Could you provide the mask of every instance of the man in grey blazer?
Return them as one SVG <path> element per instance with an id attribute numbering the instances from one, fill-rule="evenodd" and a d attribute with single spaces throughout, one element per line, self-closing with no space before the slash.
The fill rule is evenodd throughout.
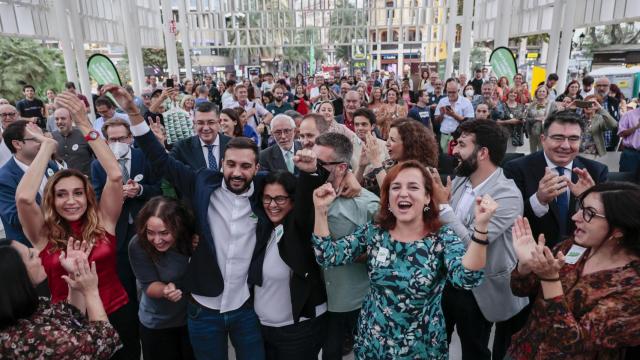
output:
<path id="1" fill-rule="evenodd" d="M 511 323 L 524 321 L 516 317 L 528 303 L 528 298 L 521 298 L 513 295 L 510 288 L 510 275 L 516 264 L 516 257 L 512 244 L 511 230 L 516 217 L 523 213 L 523 199 L 515 183 L 504 176 L 503 170 L 499 167 L 506 150 L 506 135 L 501 127 L 491 120 L 475 120 L 460 124 L 461 134 L 452 154 L 461 161 L 455 171 L 458 176 L 446 188 L 437 180 L 436 187 L 443 187 L 449 198 L 438 199 L 440 204 L 440 219 L 443 224 L 451 227 L 468 247 L 474 232 L 474 198 L 488 194 L 498 203 L 498 209 L 492 218 L 488 228 L 488 237 L 487 262 L 485 268 L 485 278 L 481 285 L 469 291 L 455 288 L 447 283 L 443 295 L 442 304 L 449 340 L 455 326 L 460 337 L 463 359 L 490 359 L 492 355 L 488 347 L 492 324 L 496 322 L 496 331 L 493 347 L 493 359 L 503 359 L 512 331 L 517 326 Z"/>
<path id="2" fill-rule="evenodd" d="M 275 144 L 261 151 L 259 159 L 260 169 L 262 171 L 286 170 L 297 176 L 298 171 L 293 162 L 293 157 L 298 150 L 302 147 L 300 143 L 294 141 L 295 130 L 296 128 L 294 120 L 289 115 L 279 114 L 274 117 L 271 121 L 271 132 L 276 142 Z"/>

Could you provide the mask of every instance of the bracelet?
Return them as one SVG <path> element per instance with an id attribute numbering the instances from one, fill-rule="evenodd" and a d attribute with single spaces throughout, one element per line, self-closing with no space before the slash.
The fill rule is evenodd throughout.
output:
<path id="1" fill-rule="evenodd" d="M 540 281 L 547 282 L 551 282 L 560 281 L 560 279 L 559 277 L 553 278 L 543 278 L 538 276 L 538 278 Z"/>
<path id="2" fill-rule="evenodd" d="M 489 231 L 488 233 L 488 229 L 486 232 L 479 231 L 476 227 L 474 227 L 474 231 L 480 234 L 484 235 L 488 235 Z"/>
<path id="3" fill-rule="evenodd" d="M 477 243 L 481 245 L 489 245 L 489 241 L 487 240 L 481 240 L 475 237 L 475 235 L 472 235 L 471 238 L 472 241 Z"/>

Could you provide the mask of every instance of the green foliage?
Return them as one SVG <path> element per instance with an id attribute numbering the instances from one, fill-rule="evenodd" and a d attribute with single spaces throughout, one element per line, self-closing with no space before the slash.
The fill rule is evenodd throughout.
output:
<path id="1" fill-rule="evenodd" d="M 22 85 L 31 84 L 36 88 L 37 96 L 42 99 L 45 95 L 48 88 L 53 88 L 57 92 L 63 90 L 66 77 L 63 58 L 61 50 L 48 48 L 36 41 L 29 39 L 0 37 L 0 60 L 0 97 L 13 102 L 22 98 Z"/>
<path id="2" fill-rule="evenodd" d="M 165 48 L 143 48 L 142 51 L 143 62 L 144 66 L 155 66 L 159 67 L 164 70 L 168 68 L 168 63 Z M 178 57 L 178 63 L 179 67 L 184 67 L 184 51 L 182 46 L 180 42 L 176 42 L 176 49 Z M 121 77 L 124 74 L 120 73 Z"/>
<path id="3" fill-rule="evenodd" d="M 640 31 L 632 21 L 627 23 L 613 24 L 604 26 L 592 27 L 587 28 L 584 32 L 585 36 L 583 40 L 582 47 L 586 54 L 590 54 L 594 50 L 616 44 L 638 44 L 640 41 Z"/>
<path id="4" fill-rule="evenodd" d="M 357 10 L 353 4 L 346 0 L 336 0 L 335 9 L 331 12 L 330 23 L 331 28 L 329 32 L 329 38 L 331 42 L 349 42 L 353 39 L 365 39 L 368 37 L 366 27 L 367 19 L 363 12 Z M 336 59 L 340 59 L 346 62 L 351 61 L 351 46 L 336 46 Z M 354 31 L 347 31 L 341 26 L 357 26 L 362 25 Z"/>

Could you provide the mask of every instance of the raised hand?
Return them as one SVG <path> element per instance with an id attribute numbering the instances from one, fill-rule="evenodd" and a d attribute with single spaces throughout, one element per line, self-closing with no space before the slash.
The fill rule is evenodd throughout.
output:
<path id="1" fill-rule="evenodd" d="M 301 171 L 308 173 L 314 173 L 317 169 L 317 157 L 316 153 L 312 150 L 308 149 L 302 149 L 297 151 L 293 157 L 293 161 L 295 166 Z"/>
<path id="2" fill-rule="evenodd" d="M 512 239 L 514 250 L 518 259 L 521 269 L 530 269 L 530 263 L 532 258 L 532 254 L 535 252 L 536 244 L 528 219 L 518 216 L 512 228 Z M 544 234 L 540 234 L 540 242 L 544 244 Z"/>
<path id="3" fill-rule="evenodd" d="M 559 274 L 559 270 L 564 266 L 565 260 L 564 254 L 560 252 L 554 257 L 550 249 L 545 246 L 544 236 L 542 237 L 532 253 L 530 264 L 531 269 L 538 277 L 548 279 L 558 278 Z"/>
<path id="4" fill-rule="evenodd" d="M 362 148 L 361 149 L 359 160 L 359 166 L 363 168 L 369 165 L 370 161 L 368 157 L 366 148 L 366 144 L 363 144 Z"/>
<path id="5" fill-rule="evenodd" d="M 60 93 L 56 96 L 55 101 L 56 108 L 66 108 L 70 112 L 78 127 L 83 126 L 87 126 L 91 127 L 91 124 L 87 116 L 85 104 L 77 97 L 77 95 L 69 91 L 65 91 Z"/>
<path id="6" fill-rule="evenodd" d="M 163 296 L 170 301 L 175 302 L 179 301 L 182 297 L 182 292 L 179 288 L 178 290 L 173 283 L 169 283 L 164 287 L 163 292 Z"/>
<path id="7" fill-rule="evenodd" d="M 313 199 L 315 208 L 319 210 L 323 210 L 327 211 L 329 207 L 336 197 L 336 193 L 333 187 L 330 183 L 325 183 L 325 184 L 316 189 L 313 194 Z"/>
<path id="8" fill-rule="evenodd" d="M 102 87 L 101 91 L 101 95 L 105 95 L 106 93 L 110 93 L 121 108 L 126 112 L 130 114 L 135 114 L 140 112 L 134 101 L 132 97 L 128 91 L 122 87 L 117 85 L 111 84 L 107 84 Z"/>
<path id="9" fill-rule="evenodd" d="M 379 143 L 371 133 L 366 134 L 366 141 L 363 147 L 367 153 L 367 157 L 372 165 L 372 166 L 377 167 L 382 165 L 380 161 L 382 150 Z"/>
<path id="10" fill-rule="evenodd" d="M 30 122 L 26 124 L 25 132 L 27 136 L 38 142 L 42 144 L 48 142 L 57 145 L 57 141 L 52 138 L 53 137 L 48 137 L 44 135 L 42 129 L 34 123 Z"/>
<path id="11" fill-rule="evenodd" d="M 67 247 L 66 252 L 62 251 L 59 257 L 60 262 L 62 267 L 70 274 L 75 273 L 75 263 L 76 259 L 88 259 L 91 252 L 93 246 L 85 241 L 76 240 L 72 237 L 70 237 L 67 243 Z"/>
<path id="12" fill-rule="evenodd" d="M 162 124 L 159 116 L 156 116 L 155 122 L 152 117 L 149 116 L 148 119 L 149 125 L 151 130 L 159 142 L 164 146 L 166 139 L 166 132 L 164 127 Z"/>
<path id="13" fill-rule="evenodd" d="M 448 204 L 451 198 L 452 182 L 450 176 L 447 176 L 447 180 L 446 185 L 442 183 L 442 181 L 438 171 L 436 168 L 428 167 L 427 171 L 431 176 L 432 180 L 433 192 L 433 198 L 435 203 L 439 205 L 444 204 Z"/>
<path id="14" fill-rule="evenodd" d="M 559 176 L 548 167 L 545 170 L 545 174 L 539 183 L 538 191 L 536 192 L 536 196 L 540 202 L 544 205 L 548 204 L 552 201 L 559 195 L 564 193 L 568 184 L 567 178 L 563 176 Z"/>
<path id="15" fill-rule="evenodd" d="M 76 258 L 73 262 L 73 276 L 65 275 L 61 276 L 65 280 L 71 289 L 76 290 L 84 294 L 85 294 L 91 291 L 97 291 L 98 287 L 98 279 L 95 261 L 90 266 L 86 257 L 82 258 Z"/>
<path id="16" fill-rule="evenodd" d="M 587 170 L 578 168 L 574 168 L 572 171 L 579 177 L 576 183 L 569 181 L 567 183 L 572 194 L 576 197 L 580 196 L 583 192 L 595 185 L 595 181 L 592 178 Z"/>
<path id="17" fill-rule="evenodd" d="M 475 225 L 484 227 L 487 226 L 491 218 L 495 212 L 498 207 L 497 201 L 496 203 L 490 195 L 486 194 L 483 197 L 478 196 L 475 201 L 474 216 L 475 214 Z"/>

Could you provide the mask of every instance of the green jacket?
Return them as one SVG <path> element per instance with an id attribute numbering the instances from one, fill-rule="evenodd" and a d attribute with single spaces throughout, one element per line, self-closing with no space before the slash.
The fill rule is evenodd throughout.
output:
<path id="1" fill-rule="evenodd" d="M 609 130 L 616 129 L 618 125 L 615 119 L 604 109 L 600 109 L 598 112 L 593 115 L 590 125 L 586 125 L 585 132 L 591 134 L 597 150 L 598 156 L 603 156 L 606 154 L 606 150 L 604 136 L 604 131 Z"/>

